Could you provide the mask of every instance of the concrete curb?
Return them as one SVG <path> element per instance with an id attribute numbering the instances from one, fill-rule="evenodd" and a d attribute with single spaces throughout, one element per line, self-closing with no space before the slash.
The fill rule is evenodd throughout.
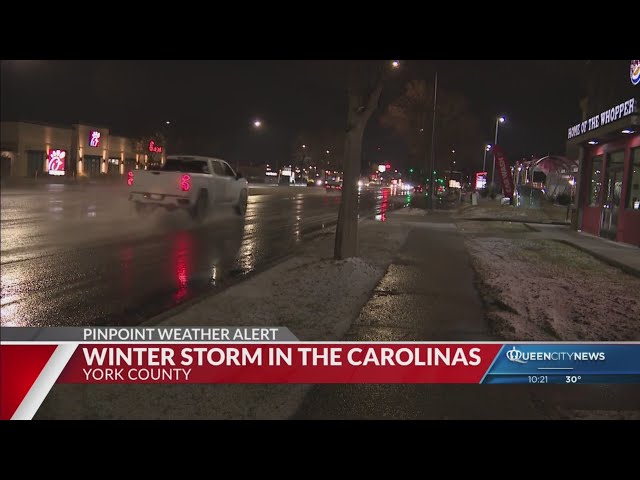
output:
<path id="1" fill-rule="evenodd" d="M 560 239 L 552 239 L 555 241 L 572 247 L 584 253 L 588 254 L 597 259 L 611 266 L 618 268 L 624 272 L 633 276 L 640 278 L 640 270 L 636 269 L 618 261 L 592 251 L 576 243 L 574 243 L 570 240 Z"/>
<path id="2" fill-rule="evenodd" d="M 559 222 L 555 221 L 551 222 L 533 221 L 525 219 L 504 218 L 500 218 L 482 217 L 476 218 L 454 217 L 454 221 L 476 221 L 499 222 L 507 222 L 528 224 L 568 226 L 572 225 L 568 222 Z"/>

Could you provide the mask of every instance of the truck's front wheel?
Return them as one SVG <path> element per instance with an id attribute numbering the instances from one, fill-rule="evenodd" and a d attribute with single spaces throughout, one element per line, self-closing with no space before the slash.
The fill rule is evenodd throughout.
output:
<path id="1" fill-rule="evenodd" d="M 239 195 L 238 202 L 234 205 L 234 209 L 237 214 L 241 216 L 245 215 L 247 207 L 248 197 L 247 191 L 246 190 L 242 190 Z"/>

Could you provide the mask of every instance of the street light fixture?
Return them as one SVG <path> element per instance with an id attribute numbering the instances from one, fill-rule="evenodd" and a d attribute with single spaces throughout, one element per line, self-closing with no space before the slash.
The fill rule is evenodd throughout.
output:
<path id="1" fill-rule="evenodd" d="M 254 127 L 258 128 L 262 126 L 262 122 L 259 120 L 255 120 L 253 123 Z"/>
<path id="2" fill-rule="evenodd" d="M 166 121 L 166 123 L 165 121 L 166 125 L 170 125 L 170 121 Z"/>
<path id="3" fill-rule="evenodd" d="M 486 170 L 486 160 L 487 152 L 491 150 L 492 146 L 491 144 L 486 144 L 484 150 L 484 155 L 482 172 L 485 172 Z"/>
<path id="4" fill-rule="evenodd" d="M 304 149 L 306 149 L 306 144 L 303 144 L 302 147 Z"/>
<path id="5" fill-rule="evenodd" d="M 503 116 L 501 116 L 497 118 L 496 117 L 495 135 L 494 141 L 494 145 L 497 145 L 498 137 L 499 124 L 502 123 L 506 122 L 506 118 Z M 495 170 L 495 155 L 494 155 L 492 171 L 492 175 L 491 182 L 492 184 L 494 182 Z"/>

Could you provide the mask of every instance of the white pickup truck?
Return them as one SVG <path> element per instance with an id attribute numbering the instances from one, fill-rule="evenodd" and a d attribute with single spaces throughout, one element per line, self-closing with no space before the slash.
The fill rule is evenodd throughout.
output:
<path id="1" fill-rule="evenodd" d="M 156 208 L 164 208 L 168 210 L 181 209 L 188 211 L 194 220 L 200 221 L 206 216 L 209 209 L 225 205 L 232 206 L 237 215 L 245 215 L 248 195 L 248 183 L 240 173 L 236 173 L 227 162 L 219 159 L 199 156 L 174 155 L 168 156 L 163 166 L 155 170 L 135 170 L 127 172 L 127 183 L 129 187 L 129 201 L 133 202 L 138 213 L 143 213 Z"/>

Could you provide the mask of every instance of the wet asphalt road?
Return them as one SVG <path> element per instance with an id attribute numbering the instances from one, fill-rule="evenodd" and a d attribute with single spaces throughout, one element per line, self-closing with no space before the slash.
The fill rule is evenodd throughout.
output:
<path id="1" fill-rule="evenodd" d="M 183 302 L 220 288 L 231 279 L 237 279 L 288 254 L 311 232 L 336 224 L 340 194 L 327 194 L 320 188 L 292 187 L 251 188 L 246 217 L 242 219 L 234 214 L 230 207 L 214 211 L 203 225 L 195 226 L 184 212 L 158 212 L 146 217 L 136 216 L 127 200 L 125 187 L 96 185 L 85 186 L 48 185 L 35 189 L 1 189 L 1 325 L 9 326 L 136 325 Z M 360 214 L 384 219 L 384 211 L 396 202 L 403 203 L 405 197 L 391 197 L 388 190 L 365 191 L 360 196 Z"/>

